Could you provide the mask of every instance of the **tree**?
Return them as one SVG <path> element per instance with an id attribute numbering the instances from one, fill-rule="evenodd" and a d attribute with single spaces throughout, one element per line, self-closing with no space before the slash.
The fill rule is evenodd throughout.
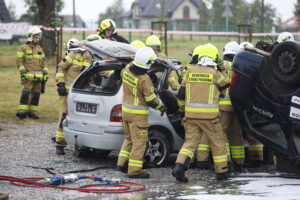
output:
<path id="1" fill-rule="evenodd" d="M 200 0 L 199 3 L 199 8 L 198 12 L 200 17 L 199 22 L 201 24 L 207 24 L 208 22 L 208 9 L 206 3 L 202 0 Z"/>
<path id="2" fill-rule="evenodd" d="M 15 3 L 14 5 L 11 1 L 8 6 L 8 10 L 10 14 L 11 19 L 12 21 L 16 21 L 17 20 L 16 13 L 16 8 Z"/>
<path id="3" fill-rule="evenodd" d="M 122 17 L 124 13 L 123 2 L 123 0 L 114 0 L 113 4 L 106 9 L 105 13 L 100 13 L 97 21 L 97 25 L 98 25 L 102 22 L 101 21 L 107 18 L 114 20 L 116 23 L 117 27 L 122 27 L 123 23 L 123 19 Z"/>
<path id="4" fill-rule="evenodd" d="M 298 1 L 293 5 L 295 6 L 294 11 L 294 15 L 297 16 L 297 26 L 300 27 L 300 0 L 296 0 Z"/>
<path id="5" fill-rule="evenodd" d="M 61 0 L 25 0 L 25 3 L 28 7 L 26 14 L 22 15 L 21 18 L 23 20 L 29 21 L 37 25 L 43 25 L 47 27 L 51 27 L 53 28 L 57 26 L 57 13 L 62 10 L 63 6 L 63 1 Z M 54 56 L 55 54 L 56 44 L 55 35 L 55 31 L 43 31 L 44 45 L 42 45 L 47 47 L 48 48 L 44 48 L 45 54 L 48 56 Z"/>

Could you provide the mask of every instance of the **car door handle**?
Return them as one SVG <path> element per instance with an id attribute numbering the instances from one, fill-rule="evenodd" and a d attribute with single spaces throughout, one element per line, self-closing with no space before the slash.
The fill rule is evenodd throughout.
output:
<path id="1" fill-rule="evenodd" d="M 83 120 L 81 123 L 81 125 L 86 126 L 88 124 L 87 121 Z"/>

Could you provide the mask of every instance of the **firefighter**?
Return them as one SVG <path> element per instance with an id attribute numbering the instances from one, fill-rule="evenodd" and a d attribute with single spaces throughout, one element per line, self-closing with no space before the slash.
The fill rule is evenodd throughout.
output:
<path id="1" fill-rule="evenodd" d="M 161 112 L 162 116 L 166 108 L 164 106 L 157 97 L 154 92 L 154 88 L 149 76 L 147 75 L 147 71 L 156 58 L 154 51 L 148 46 L 137 51 L 133 63 L 126 67 L 121 73 L 123 84 L 123 102 L 122 109 L 123 123 L 125 139 L 119 154 L 117 165 L 117 169 L 125 173 L 127 172 L 129 178 L 149 178 L 150 175 L 142 170 L 144 153 L 148 139 L 148 115 L 149 111 L 148 108 L 151 107 Z"/>
<path id="2" fill-rule="evenodd" d="M 108 39 L 114 41 L 122 42 L 125 43 L 129 43 L 126 39 L 121 36 L 117 34 L 116 30 L 116 26 L 115 22 L 111 19 L 106 19 L 102 21 L 100 25 L 100 31 L 98 33 L 99 37 L 100 35 L 102 39 Z"/>
<path id="3" fill-rule="evenodd" d="M 184 125 L 185 129 L 185 141 L 179 152 L 174 169 L 172 170 L 172 174 L 179 182 L 187 182 L 188 180 L 185 175 L 185 171 L 188 170 L 190 162 L 193 158 L 200 138 L 204 135 L 208 138 L 209 144 L 211 147 L 215 168 L 216 176 L 217 180 L 222 180 L 227 179 L 228 175 L 227 174 L 228 169 L 227 164 L 227 155 L 224 136 L 220 122 L 219 115 L 219 107 L 218 103 L 219 97 L 219 90 L 225 89 L 229 86 L 229 82 L 220 72 L 215 69 L 218 52 L 217 48 L 211 44 L 205 44 L 200 48 L 198 56 L 199 58 L 199 62 L 187 71 L 178 93 L 179 104 L 181 109 L 185 111 Z"/>
<path id="4" fill-rule="evenodd" d="M 37 113 L 40 96 L 41 88 L 41 82 L 44 81 L 46 82 L 48 79 L 48 70 L 45 57 L 43 50 L 39 45 L 39 43 L 42 37 L 42 32 L 40 28 L 36 27 L 31 27 L 27 33 L 28 38 L 26 44 L 22 45 L 17 52 L 17 66 L 19 70 L 21 78 L 21 84 L 23 88 L 21 95 L 20 102 L 16 116 L 22 119 L 29 117 L 35 119 L 40 119 Z"/>
<path id="5" fill-rule="evenodd" d="M 64 148 L 66 145 L 66 143 L 62 126 L 62 123 L 66 116 L 67 106 L 67 100 L 68 92 L 72 84 L 75 79 L 85 68 L 90 66 L 92 62 L 92 54 L 85 49 L 72 47 L 78 40 L 73 38 L 68 41 L 67 45 L 67 49 L 68 53 L 58 65 L 56 74 L 57 90 L 59 97 L 60 110 L 59 115 L 58 125 L 55 138 L 56 146 L 56 151 L 57 155 L 64 155 Z"/>
<path id="6" fill-rule="evenodd" d="M 148 36 L 145 42 L 146 46 L 151 47 L 154 51 L 157 57 L 161 58 L 162 59 L 168 59 L 168 58 L 165 54 L 161 52 L 161 42 L 158 36 L 154 35 L 149 35 L 151 36 Z M 173 69 L 168 76 L 168 82 L 170 86 L 173 91 L 178 91 L 179 87 L 179 85 L 178 80 L 177 82 L 175 78 L 176 74 L 176 73 Z M 162 74 L 161 72 L 157 72 L 156 75 L 156 76 L 160 77 Z"/>

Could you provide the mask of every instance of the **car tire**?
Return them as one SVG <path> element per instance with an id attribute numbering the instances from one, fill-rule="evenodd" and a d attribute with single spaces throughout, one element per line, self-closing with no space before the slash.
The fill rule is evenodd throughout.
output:
<path id="1" fill-rule="evenodd" d="M 109 150 L 105 150 L 93 149 L 85 147 L 81 147 L 81 148 L 75 150 L 74 155 L 77 157 L 84 158 L 86 157 L 91 158 L 93 157 L 103 159 L 107 157 L 110 153 L 110 151 Z"/>
<path id="2" fill-rule="evenodd" d="M 300 43 L 295 41 L 286 41 L 276 45 L 272 52 L 270 57 L 265 63 L 263 71 L 264 71 L 262 78 L 272 90 L 280 94 L 286 94 L 291 93 L 297 90 L 300 86 Z"/>
<path id="3" fill-rule="evenodd" d="M 164 165 L 168 159 L 169 158 L 170 150 L 170 145 L 168 140 L 166 136 L 161 132 L 157 130 L 149 130 L 149 139 L 147 147 L 145 152 L 145 156 L 144 158 L 148 167 L 159 167 Z"/>

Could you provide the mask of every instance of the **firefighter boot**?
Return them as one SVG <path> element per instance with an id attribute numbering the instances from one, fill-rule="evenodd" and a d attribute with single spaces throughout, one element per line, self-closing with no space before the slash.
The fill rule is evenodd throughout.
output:
<path id="1" fill-rule="evenodd" d="M 127 173 L 128 171 L 128 162 L 127 160 L 123 166 L 117 166 L 116 169 L 117 170 L 123 173 Z"/>
<path id="2" fill-rule="evenodd" d="M 64 155 L 65 154 L 64 149 L 64 147 L 58 146 L 56 146 L 56 154 L 59 155 Z"/>
<path id="3" fill-rule="evenodd" d="M 210 161 L 197 161 L 196 163 L 196 167 L 199 169 L 207 170 L 211 170 L 214 169 L 213 163 Z"/>
<path id="4" fill-rule="evenodd" d="M 20 111 L 16 112 L 16 116 L 20 119 L 22 119 L 26 118 L 28 113 L 26 112 L 18 112 Z"/>
<path id="5" fill-rule="evenodd" d="M 29 117 L 33 119 L 39 119 L 39 116 L 35 113 L 29 112 L 28 114 L 28 118 Z"/>
<path id="6" fill-rule="evenodd" d="M 148 173 L 144 172 L 142 174 L 132 175 L 127 175 L 128 178 L 140 178 L 145 179 L 150 177 L 150 175 Z"/>
<path id="7" fill-rule="evenodd" d="M 227 180 L 229 175 L 228 174 L 227 172 L 223 173 L 216 173 L 216 178 L 218 181 L 223 180 Z"/>
<path id="8" fill-rule="evenodd" d="M 186 171 L 185 167 L 181 164 L 177 163 L 173 169 L 172 172 L 172 174 L 176 179 L 177 180 L 182 183 L 186 183 L 188 182 L 188 178 L 185 175 L 185 171 Z"/>

